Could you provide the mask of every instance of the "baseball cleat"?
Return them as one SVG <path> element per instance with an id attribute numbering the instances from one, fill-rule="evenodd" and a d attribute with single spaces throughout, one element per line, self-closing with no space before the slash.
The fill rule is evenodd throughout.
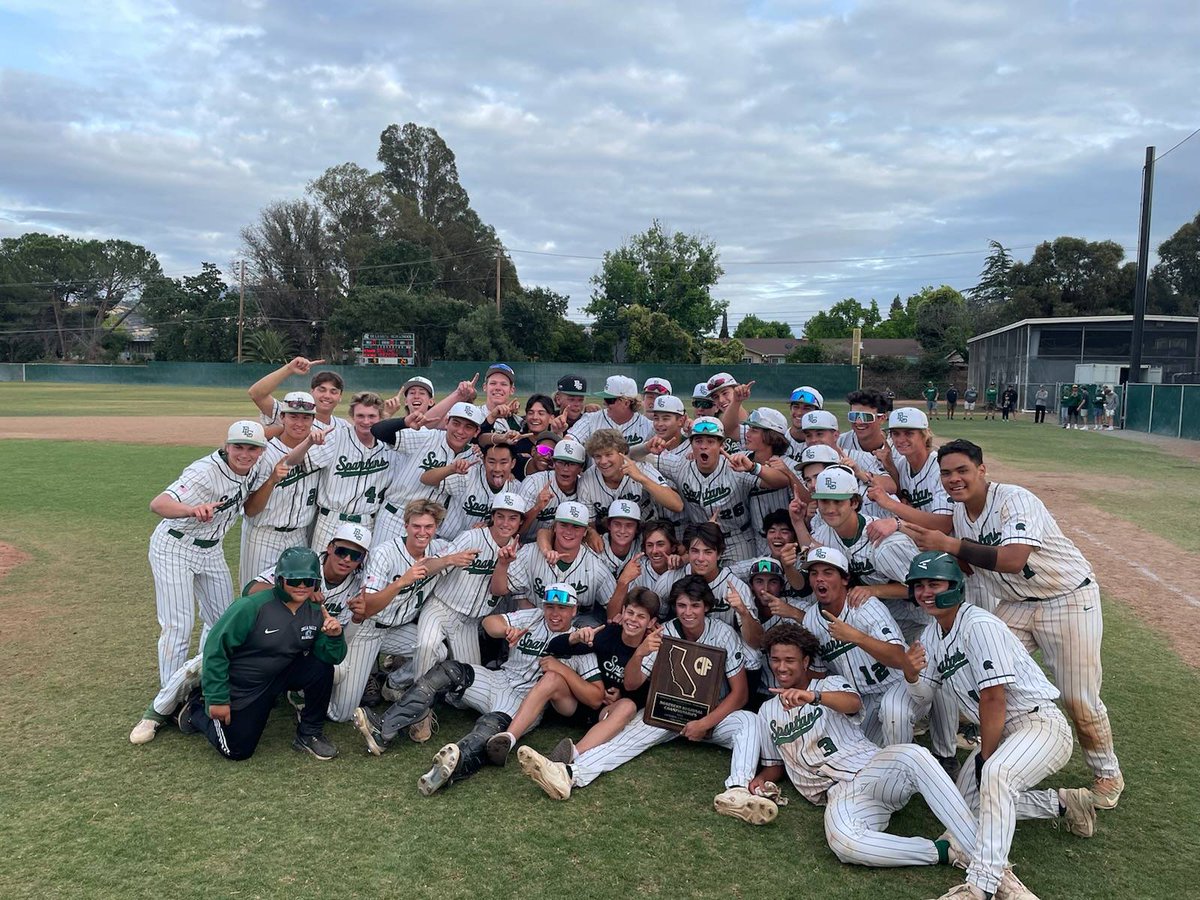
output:
<path id="1" fill-rule="evenodd" d="M 322 734 L 312 735 L 301 735 L 297 734 L 292 744 L 293 749 L 308 753 L 317 759 L 325 761 L 335 758 L 338 754 L 337 747 Z"/>
<path id="2" fill-rule="evenodd" d="M 523 772 L 538 784 L 547 795 L 556 800 L 567 800 L 570 796 L 572 787 L 570 774 L 566 764 L 551 761 L 528 746 L 521 746 L 518 751 L 518 758 Z"/>
<path id="3" fill-rule="evenodd" d="M 971 853 L 962 848 L 949 830 L 946 830 L 937 840 L 946 840 L 949 844 L 948 855 L 948 860 L 951 865 L 957 868 L 964 870 L 968 869 L 971 859 Z"/>
<path id="4" fill-rule="evenodd" d="M 160 721 L 150 718 L 142 718 L 135 726 L 132 730 L 129 736 L 130 742 L 135 745 L 148 743 L 154 739 L 158 729 L 162 723 Z"/>
<path id="5" fill-rule="evenodd" d="M 437 729 L 437 722 L 432 712 L 428 712 L 424 717 L 409 727 L 408 731 L 409 737 L 413 742 L 420 743 L 428 742 Z"/>
<path id="6" fill-rule="evenodd" d="M 959 884 L 946 893 L 934 900 L 994 900 L 994 894 L 990 892 L 986 892 L 973 885 L 967 884 Z"/>
<path id="7" fill-rule="evenodd" d="M 1002 879 L 996 894 L 1000 900 L 1039 900 L 1039 898 L 1023 884 L 1010 867 L 1006 867 L 1003 874 Z"/>
<path id="8" fill-rule="evenodd" d="M 1094 835 L 1096 820 L 1096 807 L 1090 790 L 1083 788 L 1059 789 L 1060 802 L 1065 809 L 1064 817 L 1066 822 L 1068 832 L 1087 839 Z"/>
<path id="9" fill-rule="evenodd" d="M 494 765 L 503 767 L 506 763 L 508 757 L 515 742 L 513 736 L 507 732 L 500 732 L 490 738 L 486 743 L 485 750 L 488 760 Z"/>
<path id="10" fill-rule="evenodd" d="M 1116 776 L 1108 777 L 1099 777 L 1094 780 L 1091 792 L 1095 808 L 1108 810 L 1115 808 L 1126 784 L 1122 776 L 1119 772 Z"/>
<path id="11" fill-rule="evenodd" d="M 460 751 L 457 744 L 451 743 L 442 747 L 434 757 L 434 766 L 418 780 L 418 790 L 424 796 L 430 796 L 438 790 L 449 783 L 457 767 L 460 757 Z"/>
<path id="12" fill-rule="evenodd" d="M 558 742 L 549 754 L 548 759 L 553 762 L 563 763 L 568 765 L 574 761 L 575 755 L 575 747 L 571 738 L 564 738 Z"/>
<path id="13" fill-rule="evenodd" d="M 381 701 L 380 681 L 377 676 L 372 675 L 367 679 L 359 705 L 366 707 L 373 707 L 378 706 Z"/>
<path id="14" fill-rule="evenodd" d="M 754 795 L 744 787 L 737 786 L 728 789 L 714 798 L 714 808 L 718 813 L 736 818 L 753 825 L 765 825 L 774 820 L 778 813 L 778 806 L 767 798 Z"/>
<path id="15" fill-rule="evenodd" d="M 373 755 L 380 756 L 387 750 L 389 742 L 382 737 L 382 717 L 373 711 L 363 707 L 357 707 L 352 716 L 353 724 L 363 736 L 366 742 L 368 751 Z"/>
<path id="16" fill-rule="evenodd" d="M 952 781 L 956 780 L 961 768 L 961 763 L 956 755 L 945 756 L 945 757 L 934 755 L 937 761 Z"/>

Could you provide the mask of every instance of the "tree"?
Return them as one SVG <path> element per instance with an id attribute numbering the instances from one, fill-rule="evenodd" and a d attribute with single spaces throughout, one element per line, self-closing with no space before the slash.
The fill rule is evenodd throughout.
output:
<path id="1" fill-rule="evenodd" d="M 747 314 L 738 324 L 733 334 L 733 338 L 742 339 L 775 338 L 794 338 L 791 327 L 784 322 L 763 320 L 752 314 Z"/>
<path id="2" fill-rule="evenodd" d="M 972 333 L 966 302 L 960 293 L 945 285 L 936 289 L 928 287 L 919 292 L 919 300 L 916 309 L 915 335 L 927 355 L 943 358 L 954 351 L 965 354 L 968 340 Z"/>
<path id="3" fill-rule="evenodd" d="M 250 332 L 245 336 L 247 355 L 251 360 L 261 363 L 276 364 L 283 364 L 295 356 L 291 342 L 286 334 L 267 328 L 261 328 Z"/>
<path id="4" fill-rule="evenodd" d="M 677 232 L 668 233 L 660 221 L 655 220 L 646 232 L 631 237 L 619 249 L 606 252 L 600 270 L 590 279 L 594 287 L 591 301 L 584 311 L 593 315 L 599 329 L 613 329 L 628 321 L 644 321 L 639 312 L 631 320 L 623 315 L 625 310 L 635 307 L 666 318 L 692 341 L 712 332 L 727 303 L 712 299 L 711 290 L 722 275 L 714 242 L 705 237 Z M 619 336 L 634 344 L 633 334 L 618 330 Z"/>
<path id="5" fill-rule="evenodd" d="M 709 338 L 704 340 L 701 346 L 701 363 L 717 366 L 734 365 L 743 363 L 746 355 L 745 345 L 735 338 L 725 341 Z"/>
<path id="6" fill-rule="evenodd" d="M 978 283 L 966 292 L 972 312 L 991 306 L 996 306 L 1007 301 L 1011 291 L 1010 276 L 1013 264 L 1011 252 L 998 241 L 990 239 L 989 244 L 991 249 L 980 274 Z"/>
<path id="7" fill-rule="evenodd" d="M 1200 213 L 1194 220 L 1183 225 L 1169 238 L 1158 246 L 1159 261 L 1153 272 L 1153 278 L 1162 288 L 1158 293 L 1162 298 L 1160 305 L 1165 306 L 1169 303 L 1179 315 L 1197 315 L 1200 302 Z"/>
<path id="8" fill-rule="evenodd" d="M 336 357 L 340 358 L 341 352 L 358 344 L 365 333 L 410 333 L 414 335 L 416 360 L 418 365 L 427 366 L 432 360 L 445 357 L 447 340 L 456 323 L 461 322 L 473 311 L 470 305 L 435 292 L 414 292 L 400 288 L 360 285 L 352 289 L 331 315 L 327 325 L 331 345 L 337 349 Z"/>
<path id="9" fill-rule="evenodd" d="M 454 325 L 446 339 L 446 355 L 449 359 L 491 361 L 517 358 L 516 349 L 502 329 L 500 319 L 493 306 L 485 305 L 477 308 Z"/>
<path id="10" fill-rule="evenodd" d="M 147 285 L 143 292 L 139 311 L 149 325 L 155 328 L 154 354 L 156 359 L 167 361 L 229 362 L 236 357 L 238 295 L 225 284 L 219 269 L 211 263 L 203 263 L 201 273 L 181 279 L 159 278 Z"/>
<path id="11" fill-rule="evenodd" d="M 380 173 L 372 173 L 352 162 L 329 168 L 307 186 L 307 192 L 321 212 L 321 218 L 333 263 L 342 273 L 344 288 L 352 287 L 356 281 L 359 269 L 381 239 L 389 200 L 387 183 Z"/>
<path id="12" fill-rule="evenodd" d="M 696 361 L 695 340 L 678 323 L 664 312 L 653 311 L 641 305 L 631 305 L 620 309 L 618 325 L 624 344 L 617 347 L 615 362 L 652 362 L 674 363 L 692 362 Z"/>
<path id="13" fill-rule="evenodd" d="M 869 335 L 864 332 L 865 337 L 893 339 L 912 339 L 915 334 L 915 321 L 917 301 L 916 295 L 909 298 L 907 304 L 896 295 L 890 305 L 888 318 L 875 327 Z"/>
<path id="14" fill-rule="evenodd" d="M 401 195 L 416 203 L 419 215 L 440 230 L 449 223 L 461 220 L 469 209 L 469 199 L 466 190 L 460 184 L 454 155 L 435 129 L 407 123 L 402 127 L 392 124 L 382 132 L 378 157 L 383 166 L 383 178 Z"/>
<path id="15" fill-rule="evenodd" d="M 823 348 L 819 343 L 811 342 L 800 344 L 787 355 L 785 361 L 790 364 L 822 364 L 827 362 L 827 358 Z"/>
<path id="16" fill-rule="evenodd" d="M 512 344 L 524 356 L 534 359 L 552 359 L 551 351 L 558 336 L 557 325 L 565 318 L 569 298 L 548 289 L 538 287 L 528 291 L 504 297 L 502 301 L 501 320 L 505 333 Z"/>
<path id="17" fill-rule="evenodd" d="M 846 298 L 836 303 L 828 310 L 817 313 L 806 322 L 804 329 L 804 337 L 810 341 L 831 338 L 850 338 L 855 327 L 862 328 L 864 337 L 874 328 L 880 324 L 880 315 L 877 304 L 873 300 L 870 307 L 865 307 L 854 298 Z"/>

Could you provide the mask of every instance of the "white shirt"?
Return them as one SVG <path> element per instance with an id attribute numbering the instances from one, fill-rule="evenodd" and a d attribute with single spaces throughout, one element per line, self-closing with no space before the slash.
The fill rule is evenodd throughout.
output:
<path id="1" fill-rule="evenodd" d="M 444 480 L 443 485 L 449 498 L 446 503 L 447 515 L 438 531 L 439 536 L 448 540 L 486 520 L 490 516 L 492 499 L 496 494 L 507 491 L 516 492 L 518 486 L 516 481 L 510 478 L 499 489 L 493 489 L 487 481 L 482 460 L 462 475 L 454 474 Z"/>
<path id="2" fill-rule="evenodd" d="M 493 537 L 489 528 L 467 530 L 453 540 L 443 556 L 465 550 L 476 549 L 480 551 L 472 562 L 465 567 L 455 567 L 444 573 L 433 589 L 433 595 L 446 606 L 470 618 L 480 618 L 489 613 L 497 600 L 492 596 L 490 585 L 500 548 Z"/>
<path id="3" fill-rule="evenodd" d="M 559 488 L 553 471 L 532 473 L 523 480 L 517 492 L 526 500 L 527 508 L 531 509 L 536 505 L 538 496 L 543 488 L 549 486 L 551 498 L 547 506 L 536 515 L 534 531 L 550 527 L 553 525 L 558 505 L 566 500 L 575 501 L 578 496 L 578 481 L 575 492 L 565 493 Z"/>
<path id="4" fill-rule="evenodd" d="M 830 633 L 819 604 L 814 604 L 804 616 L 803 626 L 816 637 L 820 645 L 817 656 L 810 667 L 814 671 L 831 672 L 849 681 L 860 695 L 881 694 L 904 677 L 901 671 L 887 667 L 855 644 L 836 640 Z M 905 647 L 901 629 L 879 598 L 871 597 L 858 608 L 844 607 L 839 619 L 877 640 Z"/>
<path id="5" fill-rule="evenodd" d="M 331 446 L 331 459 L 323 469 L 318 490 L 318 505 L 339 513 L 362 516 L 369 522 L 377 511 L 382 508 L 392 475 L 390 467 L 395 455 L 391 448 L 377 439 L 372 447 L 367 447 L 358 439 L 355 429 L 337 429 L 326 440 L 326 446 Z"/>
<path id="6" fill-rule="evenodd" d="M 586 446 L 587 441 L 595 431 L 603 429 L 614 429 L 620 432 L 630 447 L 641 444 L 649 440 L 654 434 L 653 423 L 641 413 L 635 413 L 627 423 L 620 425 L 613 422 L 606 409 L 582 415 L 578 421 L 568 429 L 567 436 L 572 437 L 580 443 Z"/>
<path id="7" fill-rule="evenodd" d="M 309 526 L 315 517 L 320 473 L 333 457 L 332 445 L 311 446 L 300 464 L 289 469 L 288 473 L 272 490 L 265 507 L 256 517 L 246 517 L 246 522 L 252 526 L 295 530 Z M 258 464 L 267 474 L 292 451 L 277 437 L 270 440 Z"/>
<path id="8" fill-rule="evenodd" d="M 522 547 L 509 568 L 509 584 L 511 593 L 529 600 L 539 607 L 543 604 L 546 589 L 553 583 L 570 583 L 576 592 L 579 612 L 584 612 L 596 605 L 605 609 L 615 589 L 615 579 L 605 561 L 588 547 L 582 545 L 574 560 L 549 565 L 535 542 Z"/>
<path id="9" fill-rule="evenodd" d="M 409 552 L 403 540 L 397 537 L 371 550 L 368 556 L 363 585 L 365 591 L 376 593 L 384 590 L 395 580 L 403 576 L 417 562 Z M 371 618 L 376 624 L 393 627 L 416 621 L 427 597 L 432 594 L 434 585 L 443 573 L 428 575 L 399 591 L 390 603 Z M 434 538 L 421 561 L 426 563 L 435 557 L 445 555 L 451 550 L 449 542 Z"/>
<path id="10" fill-rule="evenodd" d="M 546 651 L 551 640 L 558 635 L 569 634 L 575 629 L 570 627 L 560 632 L 552 632 L 546 623 L 542 609 L 533 609 L 504 614 L 508 626 L 527 629 L 510 651 L 500 670 L 517 691 L 527 691 L 540 679 L 542 672 L 540 661 L 542 657 L 548 655 Z M 575 671 L 587 681 L 599 681 L 601 677 L 596 656 L 590 653 L 565 658 L 560 661 Z"/>

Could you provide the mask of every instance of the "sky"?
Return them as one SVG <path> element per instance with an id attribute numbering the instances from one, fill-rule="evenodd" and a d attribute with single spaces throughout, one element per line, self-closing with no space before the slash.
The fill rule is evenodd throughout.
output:
<path id="1" fill-rule="evenodd" d="M 1200 7 L 1192 0 L 1159 0 L 1146 4 L 1048 0 L 884 2 L 837 0 L 617 4 L 572 2 L 375 2 L 107 0 L 0 0 L 0 238 L 35 231 L 135 241 L 154 251 L 170 275 L 191 274 L 208 260 L 232 273 L 241 231 L 271 202 L 295 198 L 327 168 L 350 160 L 375 171 L 379 134 L 392 122 L 434 127 L 454 152 L 473 206 L 505 242 L 524 285 L 543 285 L 571 296 L 571 317 L 581 322 L 601 256 L 659 219 L 671 229 L 704 235 L 717 244 L 725 274 L 714 293 L 729 303 L 731 328 L 747 313 L 788 322 L 799 335 L 806 318 L 847 296 L 886 305 L 927 285 L 973 286 L 993 238 L 1027 260 L 1036 244 L 1063 234 L 1119 241 L 1135 260 L 1145 147 L 1157 147 L 1153 236 L 1155 245 L 1200 211 L 1200 135 L 1179 145 L 1200 126 Z"/>

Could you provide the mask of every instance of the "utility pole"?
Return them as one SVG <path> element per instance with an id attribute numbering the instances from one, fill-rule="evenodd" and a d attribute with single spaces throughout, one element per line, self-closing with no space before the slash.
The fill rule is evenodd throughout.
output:
<path id="1" fill-rule="evenodd" d="M 500 281 L 501 275 L 501 257 L 499 252 L 496 257 L 496 291 L 495 302 L 497 315 L 499 316 L 501 309 Z"/>
<path id="2" fill-rule="evenodd" d="M 1128 382 L 1139 383 L 1141 379 L 1141 363 L 1147 288 L 1152 199 L 1155 156 L 1155 146 L 1147 146 L 1143 173 L 1143 184 L 1138 256 L 1135 286 L 1134 309 L 1132 327 L 1130 368 Z"/>
<path id="3" fill-rule="evenodd" d="M 243 363 L 243 343 L 244 321 L 245 291 L 245 260 L 240 261 L 240 292 L 237 337 L 237 364 Z"/>

